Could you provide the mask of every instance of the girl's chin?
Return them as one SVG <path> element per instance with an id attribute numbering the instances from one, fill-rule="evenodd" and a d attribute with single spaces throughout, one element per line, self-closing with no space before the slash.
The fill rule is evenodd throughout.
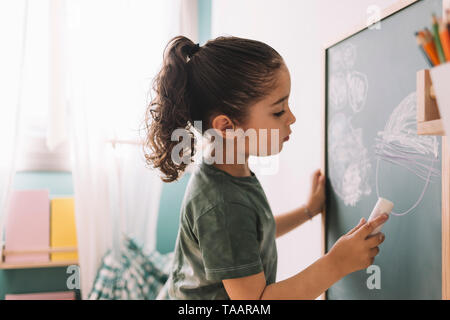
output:
<path id="1" fill-rule="evenodd" d="M 283 146 L 282 148 L 282 144 L 280 144 L 280 148 L 279 150 L 272 153 L 265 154 L 263 155 L 258 153 L 258 154 L 254 156 L 263 157 L 273 156 L 279 154 L 282 150 Z"/>

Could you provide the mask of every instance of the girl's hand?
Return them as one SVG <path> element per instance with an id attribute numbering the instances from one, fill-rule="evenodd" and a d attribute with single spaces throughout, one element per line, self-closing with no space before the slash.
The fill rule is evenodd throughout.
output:
<path id="1" fill-rule="evenodd" d="M 313 216 L 321 212 L 322 212 L 325 200 L 325 177 L 318 168 L 312 175 L 311 180 L 311 188 L 310 193 L 307 204 L 307 208 L 312 212 Z"/>
<path id="2" fill-rule="evenodd" d="M 388 214 L 384 214 L 367 223 L 363 217 L 357 226 L 341 237 L 338 240 L 327 254 L 327 255 L 331 257 L 337 271 L 343 276 L 358 270 L 364 269 L 372 265 L 375 257 L 379 252 L 378 246 L 383 242 L 385 238 L 384 234 L 380 233 L 370 236 L 369 236 L 372 231 L 388 219 Z"/>

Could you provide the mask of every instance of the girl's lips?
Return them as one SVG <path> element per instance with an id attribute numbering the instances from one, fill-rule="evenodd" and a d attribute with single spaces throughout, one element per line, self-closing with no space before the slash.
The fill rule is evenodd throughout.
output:
<path id="1" fill-rule="evenodd" d="M 283 141 L 288 141 L 289 140 L 289 136 L 285 137 Z"/>

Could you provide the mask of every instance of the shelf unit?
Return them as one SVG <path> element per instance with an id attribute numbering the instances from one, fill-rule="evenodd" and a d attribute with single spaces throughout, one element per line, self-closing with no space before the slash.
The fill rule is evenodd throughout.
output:
<path id="1" fill-rule="evenodd" d="M 442 224 L 442 299 L 446 300 L 450 300 L 450 140 L 450 136 L 445 131 L 444 124 L 439 109 L 446 110 L 441 108 L 450 108 L 449 105 L 442 106 L 438 105 L 435 92 L 430 74 L 430 69 L 417 71 L 417 135 L 431 135 L 442 136 Z M 450 9 L 450 0 L 443 0 L 443 11 L 442 16 L 444 16 L 446 9 Z M 450 71 L 446 82 L 450 83 Z"/>
<path id="2" fill-rule="evenodd" d="M 78 251 L 77 247 L 56 247 L 48 248 L 37 250 L 31 250 L 11 251 L 5 250 L 3 246 L 2 254 L 2 258 L 0 264 L 0 269 L 19 269 L 38 268 L 61 267 L 63 266 L 78 265 L 78 259 L 72 260 L 49 261 L 47 262 L 35 262 L 13 263 L 9 263 L 5 262 L 5 257 L 8 255 L 33 254 L 38 253 L 72 253 Z"/>
<path id="3" fill-rule="evenodd" d="M 445 108 L 449 108 L 450 106 L 446 105 L 438 105 L 438 103 L 430 74 L 430 69 L 417 71 L 417 135 L 433 135 L 442 136 L 442 151 L 441 155 L 442 159 L 442 299 L 446 300 L 450 300 L 450 149 L 449 136 L 446 136 L 444 125 L 439 109 Z M 448 77 L 448 83 L 450 83 L 450 71 Z"/>

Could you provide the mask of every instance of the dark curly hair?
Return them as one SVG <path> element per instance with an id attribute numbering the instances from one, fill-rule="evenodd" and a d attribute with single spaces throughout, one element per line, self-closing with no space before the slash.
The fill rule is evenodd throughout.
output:
<path id="1" fill-rule="evenodd" d="M 172 133 L 179 128 L 186 129 L 191 139 L 190 150 L 181 150 L 189 152 L 191 162 L 195 152 L 195 138 L 192 130 L 194 121 L 201 121 L 202 125 L 201 133 L 210 128 L 212 117 L 223 113 L 238 125 L 246 122 L 248 114 L 248 107 L 266 97 L 274 86 L 276 79 L 275 74 L 284 63 L 280 54 L 268 45 L 259 41 L 234 37 L 219 37 L 209 41 L 204 45 L 200 47 L 184 36 L 177 36 L 170 40 L 164 51 L 163 61 L 161 69 L 152 82 L 155 95 L 148 107 L 145 114 L 145 120 L 146 140 L 144 144 L 144 150 L 146 162 L 161 171 L 165 176 L 161 178 L 164 182 L 171 182 L 177 180 L 183 172 L 188 164 L 184 163 L 174 163 L 171 157 L 172 150 L 179 141 L 171 141 Z M 145 152 L 148 147 L 150 152 Z"/>

